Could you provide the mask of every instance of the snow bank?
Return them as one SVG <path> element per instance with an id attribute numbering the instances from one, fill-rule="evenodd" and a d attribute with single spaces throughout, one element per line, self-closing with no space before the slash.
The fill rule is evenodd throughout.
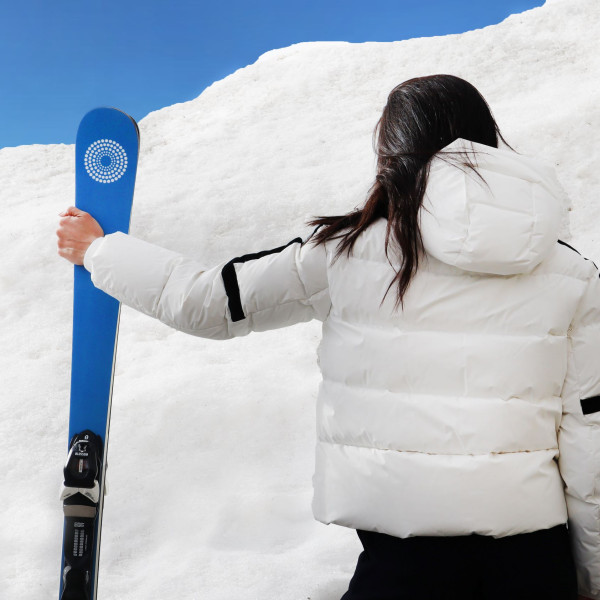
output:
<path id="1" fill-rule="evenodd" d="M 231 256 L 277 246 L 306 231 L 303 222 L 312 215 L 346 211 L 361 203 L 373 177 L 372 131 L 391 88 L 409 77 L 444 72 L 464 77 L 478 87 L 490 103 L 506 138 L 519 152 L 536 154 L 554 163 L 571 202 L 571 243 L 591 258 L 600 258 L 597 152 L 595 146 L 599 134 L 600 6 L 595 0 L 548 0 L 543 7 L 509 17 L 502 24 L 463 34 L 390 43 L 307 43 L 269 52 L 253 64 L 212 85 L 197 99 L 152 113 L 141 122 L 142 146 L 132 232 L 150 241 L 197 256 L 208 265 Z M 337 600 L 345 590 L 360 547 L 352 531 L 313 523 L 310 512 L 314 433 L 314 402 L 319 379 L 314 353 L 320 331 L 315 323 L 218 344 L 177 333 L 129 310 L 123 311 L 115 382 L 101 568 L 100 598 L 138 599 L 172 597 L 208 600 L 254 599 Z M 66 448 L 71 328 L 71 269 L 56 257 L 54 232 L 60 210 L 73 201 L 73 146 L 12 147 L 0 150 L 0 199 L 4 217 L 0 222 L 0 340 L 3 350 L 0 401 L 0 585 L 3 597 L 24 600 L 53 597 L 58 587 L 62 517 L 57 495 Z"/>

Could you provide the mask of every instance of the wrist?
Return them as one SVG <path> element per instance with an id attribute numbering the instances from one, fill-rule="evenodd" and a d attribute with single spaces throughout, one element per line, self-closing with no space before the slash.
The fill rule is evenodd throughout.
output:
<path id="1" fill-rule="evenodd" d="M 90 244 L 84 254 L 83 261 L 83 265 L 88 272 L 92 273 L 92 262 L 93 256 L 96 251 L 104 239 L 104 236 L 101 236 L 94 239 Z"/>

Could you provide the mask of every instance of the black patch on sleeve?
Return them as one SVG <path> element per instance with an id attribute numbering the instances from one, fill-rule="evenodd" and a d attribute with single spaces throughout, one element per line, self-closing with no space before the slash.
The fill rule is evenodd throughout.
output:
<path id="1" fill-rule="evenodd" d="M 600 411 L 600 396 L 596 396 L 583 399 L 580 400 L 582 409 L 584 415 L 595 413 Z"/>
<path id="2" fill-rule="evenodd" d="M 295 238 L 287 244 L 273 249 L 245 255 L 233 259 L 226 264 L 222 270 L 222 277 L 225 289 L 228 299 L 228 304 L 232 321 L 236 322 L 247 318 L 243 311 L 236 271 L 235 270 L 235 263 L 242 263 L 258 259 L 271 254 L 279 253 L 292 244 L 297 243 L 303 243 L 301 238 Z"/>

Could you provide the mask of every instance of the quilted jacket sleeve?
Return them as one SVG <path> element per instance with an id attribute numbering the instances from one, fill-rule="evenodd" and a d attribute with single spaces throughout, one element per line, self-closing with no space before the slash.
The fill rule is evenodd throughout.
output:
<path id="1" fill-rule="evenodd" d="M 598 272 L 594 269 L 569 331 L 569 350 L 567 375 L 563 388 L 563 414 L 559 434 L 559 466 L 564 481 L 569 519 L 569 526 L 577 568 L 580 594 L 600 599 L 600 282 Z"/>
<path id="2" fill-rule="evenodd" d="M 121 233 L 115 233 L 96 240 L 85 254 L 85 267 L 90 271 L 94 285 L 129 306 L 155 318 L 176 329 L 198 336 L 216 339 L 226 339 L 251 332 L 279 328 L 315 318 L 323 320 L 328 313 L 330 305 L 327 283 L 325 248 L 297 239 L 284 246 L 272 250 L 243 256 L 205 271 L 198 262 L 184 256 Z"/>

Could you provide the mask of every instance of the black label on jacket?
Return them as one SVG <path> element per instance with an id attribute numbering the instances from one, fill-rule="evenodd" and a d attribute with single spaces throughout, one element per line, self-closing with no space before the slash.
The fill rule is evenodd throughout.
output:
<path id="1" fill-rule="evenodd" d="M 582 409 L 584 415 L 595 413 L 600 411 L 600 396 L 596 396 L 583 399 L 580 400 Z"/>

